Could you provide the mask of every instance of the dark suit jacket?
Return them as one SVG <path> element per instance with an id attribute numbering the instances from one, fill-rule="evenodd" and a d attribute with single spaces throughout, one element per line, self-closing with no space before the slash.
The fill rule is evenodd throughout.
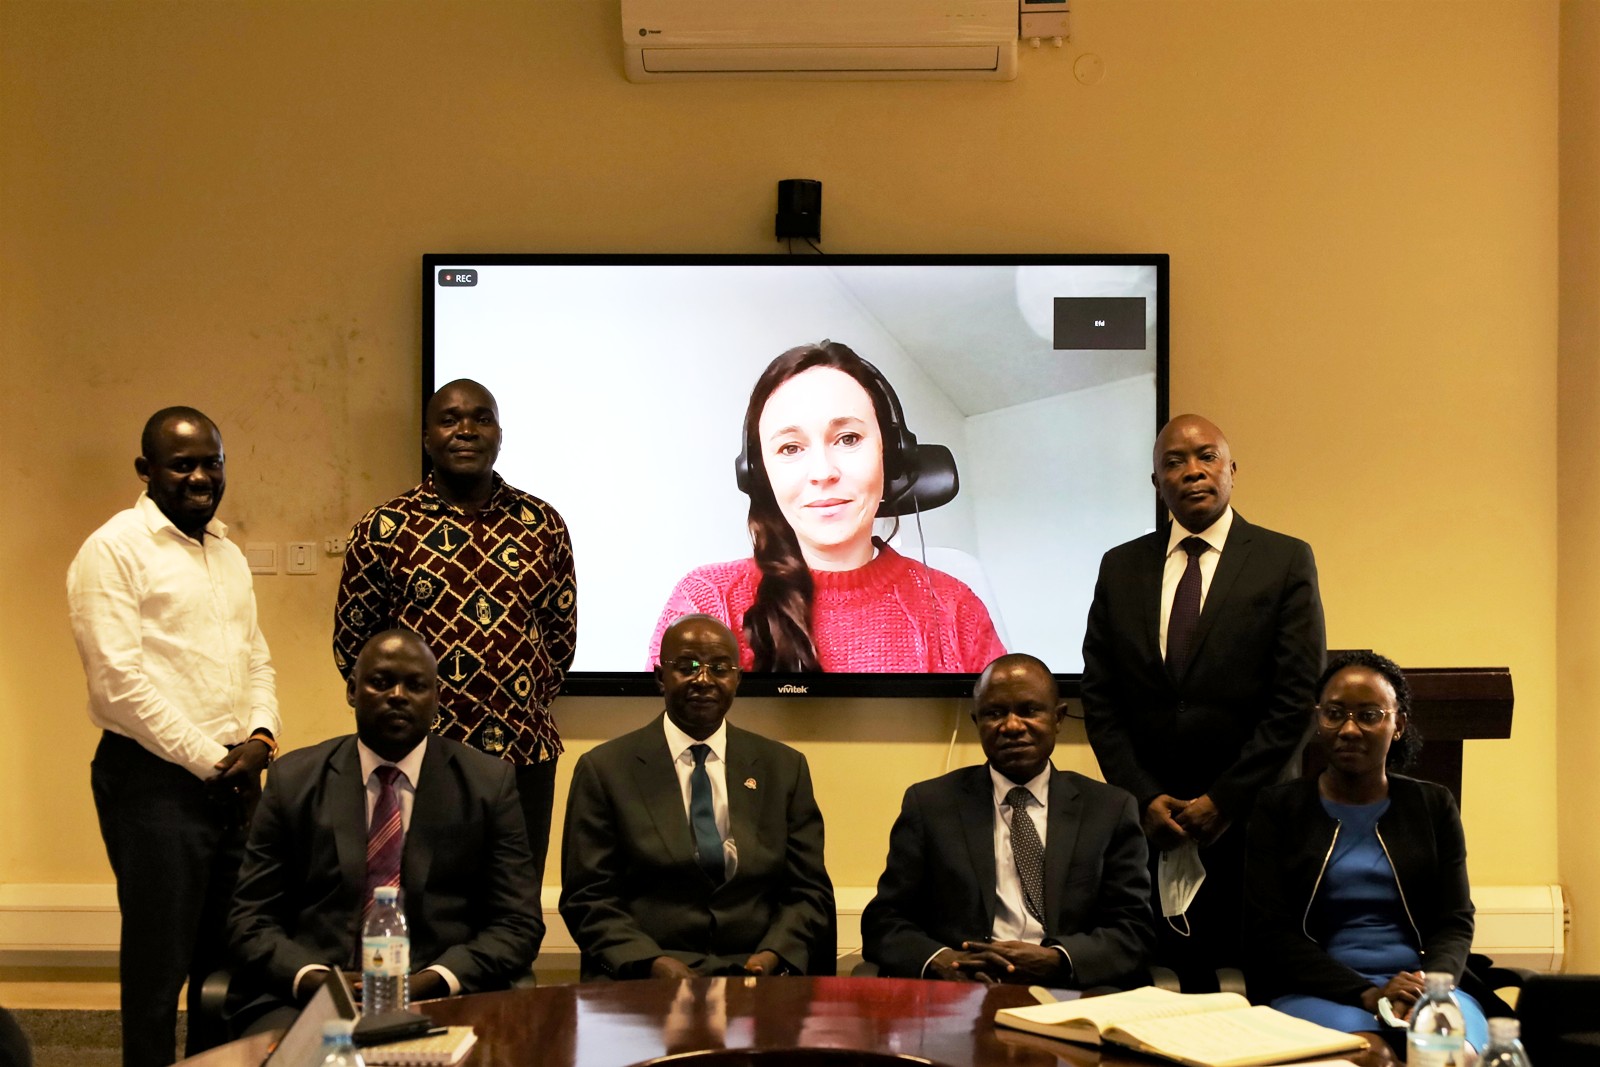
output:
<path id="1" fill-rule="evenodd" d="M 1189 661 L 1181 677 L 1173 678 L 1162 658 L 1158 641 L 1162 573 L 1170 526 L 1119 546 L 1104 555 L 1086 628 L 1082 696 L 1088 736 L 1106 780 L 1132 793 L 1142 809 L 1159 793 L 1190 799 L 1208 793 L 1225 817 L 1242 819 L 1260 788 L 1278 779 L 1307 732 L 1325 654 L 1325 630 L 1313 555 L 1307 543 L 1248 523 L 1237 511 L 1198 621 Z"/>
<path id="2" fill-rule="evenodd" d="M 988 764 L 960 769 L 909 788 L 892 831 L 888 859 L 875 896 L 863 913 L 864 956 L 888 976 L 919 977 L 927 960 L 942 948 L 990 937 L 996 908 L 995 806 Z M 1081 987 L 1114 983 L 1143 967 L 1154 945 L 1146 846 L 1132 798 L 1123 791 L 1069 771 L 1052 770 L 1046 828 L 1044 944 L 1064 947 L 1072 962 L 1075 984 Z"/>
<path id="3" fill-rule="evenodd" d="M 512 766 L 447 739 L 429 735 L 402 857 L 402 900 L 408 920 L 413 972 L 438 963 L 458 977 L 464 993 L 505 987 L 530 967 L 545 930 Z M 360 935 L 357 928 L 364 905 L 367 835 L 364 790 L 355 736 L 345 736 L 290 753 L 274 764 L 254 818 L 230 920 L 231 948 L 242 967 L 241 980 L 267 996 L 288 1002 L 294 975 L 307 964 L 348 967 Z"/>
<path id="4" fill-rule="evenodd" d="M 636 977 L 656 956 L 669 955 L 706 974 L 739 967 L 754 952 L 770 948 L 793 970 L 807 971 L 813 947 L 833 927 L 833 889 L 823 864 L 823 825 L 804 756 L 788 746 L 729 725 L 726 749 L 730 836 L 736 841 L 738 864 L 733 878 L 716 885 L 698 864 L 680 787 L 659 716 L 645 727 L 601 745 L 579 758 L 574 770 L 563 837 L 561 914 L 583 955 L 584 976 Z"/>

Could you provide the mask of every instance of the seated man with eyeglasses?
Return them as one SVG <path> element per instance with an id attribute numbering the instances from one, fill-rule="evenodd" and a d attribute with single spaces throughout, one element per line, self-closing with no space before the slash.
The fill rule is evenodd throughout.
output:
<path id="1" fill-rule="evenodd" d="M 640 729 L 603 743 L 579 759 L 574 769 L 563 833 L 561 915 L 582 952 L 582 978 L 682 977 L 737 974 L 766 975 L 807 972 L 816 962 L 811 955 L 833 923 L 833 890 L 823 862 L 823 825 L 804 756 L 790 747 L 725 723 L 740 680 L 738 643 L 726 626 L 707 615 L 687 615 L 667 627 L 655 673 L 666 704 L 664 714 Z"/>

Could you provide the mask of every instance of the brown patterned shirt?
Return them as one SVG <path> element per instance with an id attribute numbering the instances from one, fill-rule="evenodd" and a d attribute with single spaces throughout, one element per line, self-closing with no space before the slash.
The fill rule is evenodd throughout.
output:
<path id="1" fill-rule="evenodd" d="M 334 659 L 347 680 L 361 648 L 374 634 L 398 625 L 415 631 L 428 642 L 439 662 L 440 714 L 434 731 L 521 766 L 555 758 L 563 748 L 548 707 L 557 694 L 576 647 L 575 575 L 569 533 L 560 515 L 544 501 L 507 485 L 496 473 L 492 495 L 480 511 L 469 515 L 435 494 L 431 475 L 419 486 L 375 508 L 354 525 L 344 560 L 334 622 Z"/>

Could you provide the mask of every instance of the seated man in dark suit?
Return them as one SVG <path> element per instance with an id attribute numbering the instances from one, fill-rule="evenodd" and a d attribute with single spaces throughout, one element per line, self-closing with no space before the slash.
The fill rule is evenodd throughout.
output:
<path id="1" fill-rule="evenodd" d="M 1036 983 L 1079 988 L 1136 983 L 1155 942 L 1148 901 L 1147 850 L 1132 796 L 1123 791 L 1050 764 L 1063 707 L 1055 681 L 1045 664 L 1030 655 L 1010 654 L 991 662 L 977 682 L 973 717 L 987 761 L 910 787 L 891 833 L 888 859 L 875 896 L 863 913 L 864 956 L 886 976 Z"/>
<path id="2" fill-rule="evenodd" d="M 664 632 L 656 675 L 665 700 L 665 714 L 638 730 L 602 744 L 577 760 L 567 807 L 562 854 L 561 914 L 581 951 L 583 976 L 616 978 L 805 972 L 816 963 L 811 952 L 833 924 L 833 892 L 823 861 L 823 825 L 804 756 L 790 747 L 724 723 L 740 680 L 738 644 L 726 626 L 707 615 L 681 617 Z"/>
<path id="3" fill-rule="evenodd" d="M 253 821 L 230 920 L 231 948 L 241 969 L 236 985 L 254 998 L 229 1018 L 235 1029 L 254 1031 L 281 1024 L 320 987 L 330 969 L 351 966 L 358 955 L 361 920 L 376 885 L 398 885 L 409 926 L 413 970 L 409 983 L 413 1000 L 506 987 L 530 967 L 544 933 L 534 869 L 511 765 L 429 732 L 438 711 L 437 667 L 433 654 L 416 634 L 396 629 L 375 635 L 363 646 L 346 689 L 358 732 L 287 754 L 273 766 Z"/>

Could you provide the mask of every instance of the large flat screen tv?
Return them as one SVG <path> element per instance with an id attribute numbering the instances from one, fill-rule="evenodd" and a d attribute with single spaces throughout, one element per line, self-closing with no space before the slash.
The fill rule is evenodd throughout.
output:
<path id="1" fill-rule="evenodd" d="M 1153 435 L 1168 416 L 1168 263 L 1166 255 L 871 256 L 750 256 L 428 255 L 423 258 L 423 401 L 450 379 L 476 378 L 497 396 L 504 434 L 498 472 L 556 507 L 571 528 L 578 576 L 579 648 L 564 693 L 650 695 L 662 626 L 681 611 L 721 615 L 740 637 L 745 695 L 953 696 L 970 694 L 974 673 L 1001 649 L 1039 655 L 1075 693 L 1085 621 L 1102 552 L 1153 527 L 1158 511 L 1150 478 Z"/>

